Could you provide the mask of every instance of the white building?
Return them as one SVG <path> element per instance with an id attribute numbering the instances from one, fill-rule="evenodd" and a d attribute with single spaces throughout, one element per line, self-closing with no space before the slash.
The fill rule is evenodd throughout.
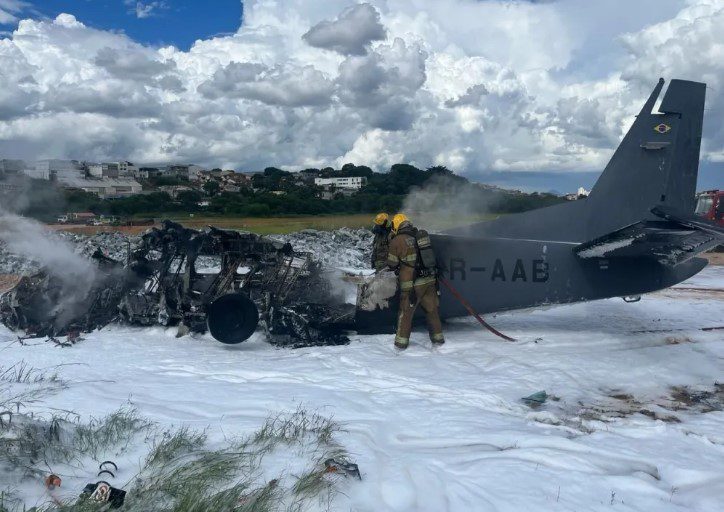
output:
<path id="1" fill-rule="evenodd" d="M 188 165 L 184 164 L 180 165 L 171 165 L 166 168 L 166 174 L 170 176 L 174 176 L 180 178 L 186 179 L 190 181 L 199 181 L 199 173 L 204 170 L 200 166 L 194 165 Z"/>
<path id="2" fill-rule="evenodd" d="M 188 173 L 188 177 L 189 181 L 198 181 L 199 179 L 199 175 L 204 169 L 201 167 L 197 165 L 189 165 Z"/>
<path id="3" fill-rule="evenodd" d="M 35 162 L 35 173 L 25 173 L 32 177 L 42 179 L 57 180 L 62 177 L 83 177 L 85 172 L 81 163 L 74 160 L 70 160 L 48 159 Z"/>
<path id="4" fill-rule="evenodd" d="M 359 190 L 365 185 L 367 180 L 366 177 L 337 177 L 333 178 L 315 178 L 314 182 L 316 186 L 327 187 L 334 187 L 340 189 L 355 190 Z"/>
<path id="5" fill-rule="evenodd" d="M 47 160 L 41 160 L 36 162 L 35 169 L 39 171 L 54 171 L 57 173 L 70 173 L 79 171 L 82 167 L 78 161 L 70 160 L 49 159 Z"/>
<path id="6" fill-rule="evenodd" d="M 35 179 L 50 180 L 50 170 L 40 170 L 32 168 L 22 170 L 23 174 L 31 178 Z"/>
<path id="7" fill-rule="evenodd" d="M 134 178 L 139 179 L 149 179 L 150 175 L 149 168 L 139 168 L 141 169 L 136 169 L 133 173 Z"/>
<path id="8" fill-rule="evenodd" d="M 100 198 L 115 197 L 121 197 L 139 194 L 142 192 L 142 187 L 139 183 L 132 179 L 105 178 L 89 179 L 62 175 L 58 177 L 58 184 L 64 188 L 71 189 L 79 189 L 87 192 L 97 194 Z"/>
<path id="9" fill-rule="evenodd" d="M 118 178 L 120 173 L 119 168 L 119 164 L 116 162 L 109 163 L 102 163 L 102 176 L 109 178 Z"/>
<path id="10" fill-rule="evenodd" d="M 139 168 L 132 163 L 127 161 L 122 161 L 117 163 L 120 176 L 136 176 Z"/>

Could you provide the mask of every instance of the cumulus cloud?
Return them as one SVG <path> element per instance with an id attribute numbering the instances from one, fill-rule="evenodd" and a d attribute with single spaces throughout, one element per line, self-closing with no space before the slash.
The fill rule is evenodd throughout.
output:
<path id="1" fill-rule="evenodd" d="M 616 33 L 614 16 L 605 30 L 595 24 L 610 7 L 568 0 L 529 2 L 450 0 L 372 0 L 358 5 L 346 0 L 247 0 L 243 24 L 237 33 L 198 41 L 189 51 L 143 46 L 122 33 L 101 31 L 81 24 L 71 13 L 52 19 L 23 19 L 11 36 L 0 40 L 0 157 L 118 159 L 153 162 L 190 161 L 205 165 L 253 170 L 272 165 L 300 168 L 353 162 L 383 169 L 401 160 L 422 166 L 444 165 L 472 176 L 483 171 L 600 170 L 660 76 L 705 81 L 710 85 L 704 144 L 705 158 L 724 160 L 724 126 L 713 121 L 724 114 L 724 4 L 713 0 L 641 0 L 626 20 L 627 34 Z M 617 39 L 606 46 L 588 39 L 590 32 Z M 12 0 L 0 0 L 2 10 Z M 626 0 L 610 0 L 618 7 Z"/>
<path id="2" fill-rule="evenodd" d="M 216 71 L 212 79 L 201 84 L 198 89 L 201 94 L 210 99 L 225 98 L 234 98 L 254 100 L 271 105 L 292 107 L 311 106 L 321 106 L 331 102 L 333 84 L 323 73 L 311 66 L 283 68 L 279 67 L 271 69 L 259 64 L 232 62 L 227 66 Z"/>
<path id="3" fill-rule="evenodd" d="M 339 77 L 337 81 L 339 93 L 342 103 L 357 109 L 371 127 L 389 130 L 404 130 L 410 128 L 420 110 L 417 96 L 426 79 L 425 66 L 427 55 L 417 44 L 407 45 L 402 39 L 396 38 L 391 45 L 381 45 L 373 52 L 363 57 L 348 57 L 340 66 Z"/>
<path id="4" fill-rule="evenodd" d="M 325 20 L 315 25 L 303 35 L 304 40 L 312 46 L 335 51 L 345 55 L 361 55 L 366 53 L 368 45 L 374 41 L 384 40 L 386 36 L 386 31 L 380 20 L 380 12 L 368 3 L 362 3 L 350 7 L 345 10 L 333 21 Z"/>

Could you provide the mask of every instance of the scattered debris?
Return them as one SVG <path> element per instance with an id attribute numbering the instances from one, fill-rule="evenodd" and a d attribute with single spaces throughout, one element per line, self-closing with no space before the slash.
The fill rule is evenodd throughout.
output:
<path id="1" fill-rule="evenodd" d="M 334 459 L 328 459 L 324 461 L 325 473 L 333 473 L 340 474 L 346 477 L 350 476 L 362 480 L 358 465 L 353 463 L 340 462 Z"/>
<path id="2" fill-rule="evenodd" d="M 671 388 L 670 402 L 661 404 L 664 407 L 675 411 L 686 410 L 691 410 L 701 413 L 705 413 L 724 410 L 724 383 L 715 383 L 712 389 L 702 389 L 696 390 L 686 386 L 676 386 Z"/>
<path id="3" fill-rule="evenodd" d="M 548 395 L 544 389 L 521 399 L 527 405 L 533 408 L 538 407 L 547 401 Z"/>
<path id="4" fill-rule="evenodd" d="M 58 487 L 60 487 L 62 482 L 61 478 L 54 474 L 50 474 L 45 480 L 45 485 L 48 490 L 53 490 Z"/>
<path id="5" fill-rule="evenodd" d="M 109 503 L 111 509 L 120 508 L 125 503 L 126 491 L 112 487 L 108 482 L 100 481 L 96 483 L 87 484 L 82 493 L 79 502 L 91 501 L 99 503 Z"/>

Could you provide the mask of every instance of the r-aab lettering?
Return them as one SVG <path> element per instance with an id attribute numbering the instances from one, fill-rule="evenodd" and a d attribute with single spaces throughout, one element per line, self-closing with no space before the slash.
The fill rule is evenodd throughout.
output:
<path id="1" fill-rule="evenodd" d="M 545 260 L 539 259 L 532 260 L 528 265 L 521 259 L 516 259 L 514 263 L 510 264 L 506 264 L 499 258 L 494 261 L 489 279 L 490 281 L 513 282 L 524 282 L 543 283 L 548 281 L 549 277 L 549 269 L 548 264 Z M 465 260 L 461 258 L 451 258 L 449 268 L 449 272 L 450 280 L 467 280 L 469 274 L 472 279 L 477 275 L 482 275 L 486 273 L 488 269 L 483 266 L 472 266 L 468 267 Z"/>

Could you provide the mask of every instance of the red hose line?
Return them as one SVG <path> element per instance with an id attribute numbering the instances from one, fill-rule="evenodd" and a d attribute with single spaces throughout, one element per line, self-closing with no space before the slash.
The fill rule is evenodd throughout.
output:
<path id="1" fill-rule="evenodd" d="M 494 328 L 485 321 L 473 308 L 468 302 L 447 280 L 440 276 L 438 279 L 466 309 L 469 313 L 472 316 L 484 327 L 492 333 L 501 338 L 507 341 L 516 341 L 515 339 L 504 334 Z"/>

